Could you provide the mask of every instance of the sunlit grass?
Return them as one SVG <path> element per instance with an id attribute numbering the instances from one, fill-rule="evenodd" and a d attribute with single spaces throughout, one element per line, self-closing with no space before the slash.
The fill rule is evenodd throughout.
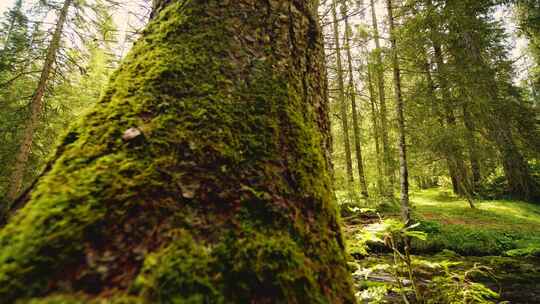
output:
<path id="1" fill-rule="evenodd" d="M 505 230 L 527 232 L 540 232 L 540 205 L 536 205 L 519 201 L 501 200 L 496 200 L 490 201 L 480 200 L 474 201 L 478 209 L 471 209 L 467 201 L 453 195 L 448 191 L 437 189 L 431 189 L 413 193 L 412 200 L 415 210 L 418 214 L 428 220 L 434 220 L 446 224 L 454 224 L 472 227 L 481 227 L 487 229 Z"/>
<path id="2" fill-rule="evenodd" d="M 496 255 L 505 254 L 511 250 L 519 249 L 528 252 L 536 252 L 540 245 L 540 205 L 510 200 L 475 200 L 476 209 L 471 209 L 467 201 L 452 194 L 450 190 L 440 189 L 431 189 L 414 192 L 411 197 L 415 216 L 421 223 L 421 229 L 429 233 L 428 241 L 414 243 L 417 249 L 423 251 L 437 251 L 448 249 L 467 255 Z"/>

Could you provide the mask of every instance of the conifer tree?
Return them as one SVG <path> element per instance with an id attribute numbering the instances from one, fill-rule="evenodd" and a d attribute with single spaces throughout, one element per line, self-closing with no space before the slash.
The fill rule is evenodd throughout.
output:
<path id="1" fill-rule="evenodd" d="M 13 201 L 20 192 L 23 184 L 23 179 L 25 170 L 31 150 L 35 132 L 42 114 L 44 106 L 43 102 L 45 93 L 47 89 L 60 46 L 63 31 L 70 7 L 73 3 L 73 0 L 65 0 L 59 13 L 54 32 L 51 40 L 49 44 L 37 86 L 31 98 L 30 105 L 30 114 L 27 122 L 24 127 L 25 128 L 19 150 L 16 155 L 10 180 L 10 184 L 6 196 L 8 203 Z"/>
<path id="2" fill-rule="evenodd" d="M 352 30 L 349 25 L 348 8 L 347 3 L 345 0 L 342 4 L 342 19 L 344 20 L 345 26 L 344 48 L 346 53 L 348 68 L 348 96 L 350 97 L 352 113 L 353 135 L 356 157 L 359 181 L 361 194 L 365 197 L 369 197 L 364 165 L 361 138 L 361 120 L 356 101 L 356 89 L 353 71 L 353 63 L 350 38 Z"/>

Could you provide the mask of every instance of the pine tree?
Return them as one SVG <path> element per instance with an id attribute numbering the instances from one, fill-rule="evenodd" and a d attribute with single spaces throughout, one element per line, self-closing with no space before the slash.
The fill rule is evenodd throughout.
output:
<path id="1" fill-rule="evenodd" d="M 402 93 L 401 78 L 401 73 L 398 52 L 396 33 L 396 28 L 395 24 L 392 0 L 386 0 L 390 38 L 392 57 L 392 62 L 394 90 L 398 126 L 400 173 L 400 196 L 402 219 L 405 223 L 409 223 L 411 220 L 409 200 L 409 177 L 407 159 L 406 128 L 405 125 L 404 107 L 405 107 Z"/>
<path id="2" fill-rule="evenodd" d="M 348 93 L 351 103 L 352 112 L 353 134 L 359 180 L 361 194 L 365 197 L 369 197 L 368 189 L 365 172 L 364 171 L 364 165 L 361 138 L 361 120 L 356 101 L 356 89 L 353 71 L 354 70 L 350 43 L 351 29 L 349 25 L 348 10 L 346 0 L 342 4 L 342 18 L 345 24 L 345 42 L 344 48 L 346 53 L 348 68 Z"/>
<path id="3" fill-rule="evenodd" d="M 39 81 L 30 102 L 30 116 L 24 128 L 25 129 L 18 153 L 17 152 L 13 170 L 11 174 L 10 183 L 6 196 L 8 203 L 14 201 L 21 190 L 23 183 L 23 179 L 25 170 L 31 150 L 35 132 L 42 114 L 44 106 L 43 101 L 46 90 L 49 84 L 49 82 L 60 46 L 61 38 L 70 7 L 73 3 L 73 0 L 65 0 L 57 20 L 54 33 L 50 42 L 42 69 Z"/>
<path id="4" fill-rule="evenodd" d="M 332 0 L 331 8 L 332 12 L 332 16 L 335 51 L 336 55 L 336 70 L 338 90 L 338 101 L 340 105 L 340 118 L 342 125 L 342 131 L 344 143 L 347 179 L 349 187 L 351 187 L 354 180 L 353 173 L 351 148 L 349 134 L 349 130 L 348 109 L 346 97 L 341 54 L 341 47 L 339 27 L 339 21 L 337 11 L 338 0 Z"/>
<path id="5" fill-rule="evenodd" d="M 386 102 L 386 97 L 384 81 L 384 69 L 382 55 L 382 51 L 376 11 L 375 0 L 370 0 L 371 10 L 371 15 L 375 46 L 375 72 L 377 83 L 377 91 L 379 99 L 380 129 L 380 133 L 382 141 L 382 148 L 385 172 L 385 177 L 387 181 L 385 194 L 393 198 L 394 180 L 394 173 L 392 152 L 389 140 L 389 133 L 388 118 Z"/>

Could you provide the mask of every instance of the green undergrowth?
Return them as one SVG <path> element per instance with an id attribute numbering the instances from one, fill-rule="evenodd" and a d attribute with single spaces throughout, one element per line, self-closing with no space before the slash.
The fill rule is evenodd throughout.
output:
<path id="1" fill-rule="evenodd" d="M 491 256 L 478 257 L 474 256 L 462 256 L 452 251 L 445 250 L 437 254 L 431 255 L 416 255 L 412 257 L 414 272 L 420 286 L 426 297 L 426 303 L 509 303 L 538 303 L 540 296 L 536 284 L 540 278 L 540 261 L 534 258 Z M 397 295 L 395 282 L 392 277 L 393 261 L 391 254 L 385 254 L 379 255 L 373 254 L 363 259 L 351 262 L 351 266 L 356 285 L 358 298 L 365 303 L 403 303 Z M 484 300 L 477 298 L 465 301 L 463 291 L 467 291 L 471 297 L 473 292 L 477 295 L 484 295 Z M 459 281 L 466 277 L 467 281 L 460 285 Z"/>
<path id="2" fill-rule="evenodd" d="M 412 244 L 414 253 L 436 253 L 445 250 L 451 250 L 464 256 L 482 256 L 495 255 L 540 257 L 540 205 L 511 200 L 475 200 L 476 209 L 471 209 L 467 201 L 452 194 L 449 190 L 441 189 L 431 189 L 414 192 L 411 196 L 411 204 L 413 208 L 413 217 L 420 225 L 415 229 L 428 233 L 427 240 L 413 240 Z M 363 202 L 356 205 L 350 203 L 342 204 L 341 211 L 342 215 L 348 223 L 345 228 L 347 234 L 349 253 L 358 256 L 364 256 L 371 252 L 385 252 L 385 247 L 369 240 L 369 231 L 375 229 L 380 221 L 379 216 L 384 219 L 399 218 L 399 211 L 390 203 Z"/>
<path id="3" fill-rule="evenodd" d="M 414 193 L 412 199 L 415 215 L 421 224 L 419 229 L 427 232 L 429 236 L 426 241 L 415 241 L 413 246 L 416 251 L 423 252 L 438 252 L 444 249 L 452 250 L 463 255 L 510 255 L 514 256 L 523 255 L 539 256 L 540 248 L 540 206 L 524 202 L 508 200 L 495 200 L 491 201 L 479 200 L 475 202 L 477 209 L 471 209 L 466 201 L 439 189 L 432 189 Z"/>

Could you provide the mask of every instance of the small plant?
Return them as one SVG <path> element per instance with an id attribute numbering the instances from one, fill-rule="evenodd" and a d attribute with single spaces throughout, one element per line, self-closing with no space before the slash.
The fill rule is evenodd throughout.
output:
<path id="1" fill-rule="evenodd" d="M 369 301 L 370 304 L 373 304 L 386 303 L 385 298 L 389 290 L 388 286 L 384 285 L 379 285 L 381 286 L 373 286 L 361 291 L 356 294 L 356 297 L 362 301 Z"/>
<path id="2" fill-rule="evenodd" d="M 416 259 L 411 256 L 409 243 L 413 240 L 425 241 L 428 237 L 427 233 L 417 230 L 421 223 L 407 225 L 395 219 L 380 219 L 379 223 L 370 226 L 368 230 L 362 234 L 359 240 L 364 243 L 368 241 L 383 243 L 392 251 L 392 265 L 384 268 L 390 271 L 396 286 L 392 287 L 386 287 L 385 291 L 392 290 L 398 291 L 404 303 L 449 304 L 480 304 L 493 303 L 492 299 L 499 297 L 498 293 L 494 292 L 483 284 L 473 281 L 473 277 L 481 276 L 494 278 L 489 268 L 477 264 L 470 269 L 463 271 L 454 271 L 450 268 L 461 264 L 455 262 L 445 261 L 436 263 Z M 420 288 L 420 283 L 414 272 L 421 267 L 427 267 L 439 273 L 428 282 L 422 283 L 424 288 Z M 368 288 L 362 296 L 368 296 L 372 297 L 375 290 Z M 366 277 L 370 274 L 365 272 Z"/>
<path id="3" fill-rule="evenodd" d="M 476 264 L 469 270 L 462 272 L 455 272 L 450 270 L 450 264 L 444 263 L 440 263 L 443 270 L 443 274 L 432 279 L 428 287 L 430 294 L 427 304 L 456 304 L 460 303 L 467 304 L 486 304 L 495 303 L 491 300 L 498 298 L 499 294 L 490 289 L 483 284 L 473 281 L 472 278 L 479 275 L 493 277 L 490 268 Z"/>
<path id="4" fill-rule="evenodd" d="M 381 217 L 381 222 L 384 228 L 381 232 L 385 245 L 392 250 L 394 267 L 392 273 L 396 282 L 399 291 L 403 299 L 404 303 L 411 303 L 407 296 L 408 288 L 405 287 L 404 281 L 399 272 L 404 272 L 411 284 L 415 296 L 416 302 L 423 303 L 423 296 L 419 289 L 417 281 L 414 274 L 412 259 L 410 253 L 410 239 L 414 238 L 422 240 L 426 240 L 427 234 L 423 232 L 414 230 L 419 224 L 409 225 L 397 220 L 391 219 L 383 221 Z"/>

